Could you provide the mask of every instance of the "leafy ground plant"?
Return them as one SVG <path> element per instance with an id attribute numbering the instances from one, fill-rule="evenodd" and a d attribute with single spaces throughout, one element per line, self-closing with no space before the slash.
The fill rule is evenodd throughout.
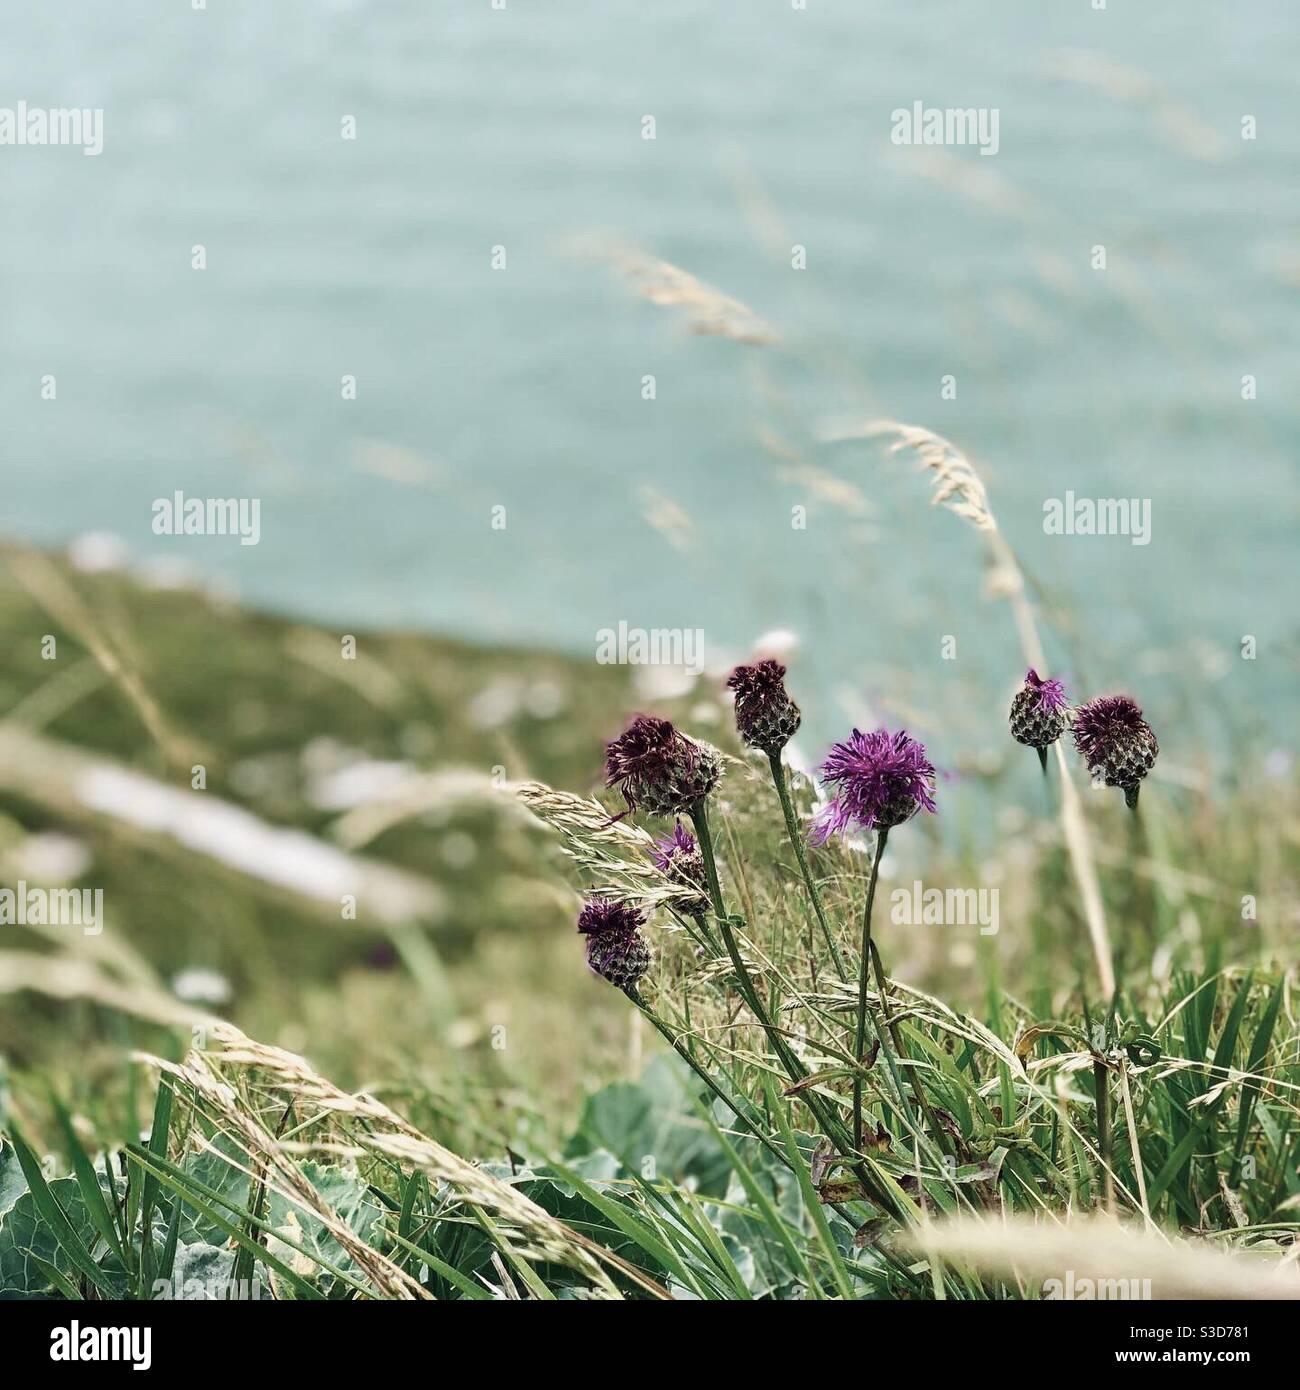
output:
<path id="1" fill-rule="evenodd" d="M 140 1141 L 92 1155 L 69 1122 L 70 1175 L 51 1177 L 15 1126 L 0 1151 L 0 1280 L 9 1296 L 160 1299 L 802 1299 L 1052 1297 L 1061 1280 L 1150 1280 L 1154 1297 L 1296 1297 L 1295 1050 L 1278 1045 L 1283 987 L 1223 972 L 1181 982 L 1148 1029 L 1099 1050 L 1067 1024 L 1019 1028 L 1018 1045 L 914 992 L 900 993 L 900 1069 L 921 1057 L 930 1103 L 947 1131 L 952 1153 L 908 1128 L 902 1094 L 871 1075 L 864 1163 L 837 1162 L 805 1099 L 814 1087 L 848 1119 L 847 1071 L 811 1070 L 804 1088 L 779 1080 L 779 1060 L 742 1044 L 736 1019 L 727 1044 L 704 1047 L 699 1025 L 682 1044 L 693 1064 L 665 1055 L 638 1083 L 620 1082 L 593 1093 L 564 1152 L 547 1157 L 515 1151 L 472 1164 L 421 1133 L 371 1096 L 342 1093 L 300 1059 L 221 1025 L 179 1065 L 151 1059 L 161 1074 L 151 1131 Z M 1123 1100 L 1112 1164 L 1118 1216 L 1109 1216 L 1093 1073 L 1099 1055 Z M 725 1100 L 699 1078 L 708 1057 Z M 833 995 L 851 1013 L 851 992 Z"/>

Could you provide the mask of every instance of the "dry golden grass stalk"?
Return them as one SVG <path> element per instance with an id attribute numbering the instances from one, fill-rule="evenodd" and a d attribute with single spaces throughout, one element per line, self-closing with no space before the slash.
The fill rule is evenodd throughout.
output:
<path id="1" fill-rule="evenodd" d="M 897 161 L 896 167 L 902 172 L 928 180 L 992 214 L 1018 221 L 1028 221 L 1041 211 L 1040 202 L 1004 174 L 988 167 L 983 160 L 976 162 L 960 158 L 950 149 L 932 146 L 908 152 L 918 157 Z"/>
<path id="2" fill-rule="evenodd" d="M 933 504 L 946 506 L 986 536 L 992 563 L 991 588 L 1010 605 L 1026 665 L 1047 670 L 1047 662 L 1019 561 L 994 520 L 983 481 L 966 455 L 947 439 L 922 427 L 877 419 L 857 427 L 838 430 L 825 436 L 836 440 L 892 438 L 891 454 L 908 448 L 916 452 L 924 468 L 933 475 Z M 1113 960 L 1098 877 L 1085 818 L 1060 739 L 1054 745 L 1061 786 L 1060 821 L 1089 932 L 1103 996 L 1109 1000 L 1116 990 Z"/>
<path id="3" fill-rule="evenodd" d="M 677 502 L 649 484 L 641 484 L 638 488 L 638 497 L 646 523 L 664 537 L 672 547 L 680 553 L 687 553 L 695 544 L 695 527 L 692 518 Z"/>
<path id="4" fill-rule="evenodd" d="M 390 710 L 397 708 L 406 695 L 401 681 L 379 660 L 358 650 L 355 659 L 344 662 L 339 660 L 338 642 L 333 636 L 307 628 L 289 629 L 283 638 L 283 646 L 287 655 L 318 673 L 349 687 L 376 708 Z"/>
<path id="5" fill-rule="evenodd" d="M 209 1015 L 182 1002 L 163 989 L 139 980 L 126 981 L 117 978 L 92 960 L 74 958 L 68 954 L 55 955 L 13 950 L 0 951 L 0 994 L 30 992 L 61 1001 L 86 1000 L 155 1024 L 189 1027 L 210 1022 Z"/>
<path id="6" fill-rule="evenodd" d="M 113 760 L 0 721 L 0 790 L 16 789 L 62 817 L 70 808 L 111 825 L 115 832 L 149 844 L 166 838 L 185 852 L 204 856 L 244 876 L 248 883 L 268 891 L 291 892 L 323 913 L 324 920 L 337 921 L 340 894 L 352 892 L 367 900 L 370 912 L 382 922 L 401 923 L 416 918 L 434 920 L 444 914 L 445 896 L 438 885 L 414 873 L 378 859 L 352 855 L 305 832 L 272 824 L 240 805 L 209 792 L 201 798 Z"/>
<path id="7" fill-rule="evenodd" d="M 1219 131 L 1188 106 L 1174 99 L 1165 87 L 1150 74 L 1140 69 L 1122 64 L 1103 52 L 1079 48 L 1064 48 L 1050 58 L 1047 69 L 1054 77 L 1104 94 L 1113 100 L 1148 112 L 1159 134 L 1187 156 L 1207 162 L 1217 162 L 1229 155 L 1230 147 Z"/>
<path id="8" fill-rule="evenodd" d="M 1103 904 L 1088 832 L 1081 805 L 1059 738 L 1054 746 L 1061 787 L 1060 819 L 1073 871 L 1080 893 L 1098 968 L 1102 993 L 1108 1000 L 1116 993 L 1113 963 Z"/>
<path id="9" fill-rule="evenodd" d="M 167 761 L 174 766 L 184 766 L 207 757 L 198 746 L 175 735 L 137 671 L 104 636 L 105 626 L 102 616 L 92 613 L 77 591 L 48 556 L 25 546 L 11 550 L 5 557 L 10 572 L 38 606 L 88 651 L 107 678 L 120 690 Z"/>
<path id="10" fill-rule="evenodd" d="M 347 1254 L 378 1297 L 409 1300 L 428 1297 L 417 1282 L 355 1234 L 314 1187 L 284 1144 L 277 1140 L 242 1093 L 238 1077 L 227 1077 L 226 1067 L 255 1067 L 269 1074 L 275 1090 L 307 1108 L 326 1099 L 328 1083 L 312 1084 L 319 1080 L 299 1058 L 253 1043 L 229 1025 L 216 1025 L 211 1032 L 213 1051 L 192 1049 L 180 1065 L 140 1054 L 140 1059 L 168 1074 L 178 1083 L 177 1097 L 201 1112 L 249 1161 L 243 1165 L 213 1146 L 204 1144 L 214 1153 L 297 1208 L 315 1217 Z"/>
<path id="11" fill-rule="evenodd" d="M 1023 1281 L 1030 1296 L 1039 1296 L 1046 1280 L 1064 1281 L 1072 1274 L 1075 1288 L 1085 1278 L 1108 1291 L 1098 1296 L 1117 1296 L 1110 1291 L 1122 1280 L 1132 1296 L 1146 1296 L 1144 1281 L 1149 1280 L 1152 1299 L 1300 1299 L 1300 1271 L 1283 1263 L 1277 1250 L 1227 1251 L 1200 1241 L 1185 1240 L 1103 1219 L 1083 1218 L 1067 1221 L 1037 1221 L 1019 1217 L 1000 1220 L 970 1216 L 918 1227 L 904 1237 L 908 1245 L 923 1255 L 969 1266 L 985 1274 Z"/>
<path id="12" fill-rule="evenodd" d="M 616 266 L 629 281 L 635 294 L 653 304 L 682 310 L 693 332 L 756 345 L 769 345 L 777 340 L 775 330 L 742 302 L 725 294 L 679 267 L 634 248 L 614 246 L 599 248 L 598 254 Z"/>
<path id="13" fill-rule="evenodd" d="M 436 809 L 460 810 L 507 806 L 514 811 L 514 803 L 499 793 L 486 773 L 478 768 L 451 764 L 430 772 L 411 771 L 411 775 L 390 791 L 362 802 L 341 814 L 332 826 L 333 838 L 341 845 L 352 850 L 361 849 L 393 828 Z"/>
<path id="14" fill-rule="evenodd" d="M 591 1296 L 616 1299 L 619 1294 L 587 1240 L 564 1225 L 508 1183 L 501 1181 L 423 1134 L 370 1094 L 342 1092 L 297 1055 L 253 1041 L 229 1023 L 213 1024 L 204 1049 L 192 1049 L 180 1065 L 150 1056 L 140 1058 L 175 1079 L 179 1099 L 195 1107 L 248 1157 L 248 1167 L 289 1202 L 315 1217 L 350 1256 L 378 1298 L 428 1298 L 427 1292 L 397 1265 L 358 1237 L 312 1185 L 295 1159 L 315 1153 L 355 1161 L 382 1158 L 422 1171 L 446 1187 L 454 1205 L 479 1211 L 489 1216 L 511 1254 L 534 1263 L 558 1263 L 576 1270 L 589 1281 Z M 293 1101 L 295 1135 L 316 1132 L 316 1137 L 281 1140 L 271 1133 L 245 1095 L 252 1086 L 279 1111 Z"/>
<path id="15" fill-rule="evenodd" d="M 555 790 L 543 784 L 534 782 L 521 785 L 515 791 L 520 802 L 541 822 L 558 833 L 563 841 L 562 852 L 574 861 L 596 888 L 616 888 L 629 900 L 648 907 L 690 902 L 696 895 L 689 890 L 669 883 L 648 858 L 655 842 L 649 834 L 625 820 L 612 820 L 609 813 L 598 801 Z"/>
<path id="16" fill-rule="evenodd" d="M 982 531 L 996 531 L 985 487 L 975 468 L 961 451 L 947 439 L 922 427 L 886 420 L 872 420 L 860 426 L 826 432 L 824 438 L 834 442 L 891 438 L 888 451 L 893 454 L 909 449 L 915 452 L 923 467 L 932 474 L 933 504 L 946 506 Z"/>

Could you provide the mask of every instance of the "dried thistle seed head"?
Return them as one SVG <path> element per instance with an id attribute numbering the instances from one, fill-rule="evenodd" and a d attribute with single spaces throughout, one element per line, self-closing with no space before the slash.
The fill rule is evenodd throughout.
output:
<path id="1" fill-rule="evenodd" d="M 812 822 L 811 837 L 814 843 L 823 844 L 831 835 L 854 829 L 888 830 L 908 820 L 921 809 L 934 813 L 935 770 L 926 756 L 924 745 L 902 731 L 891 733 L 883 729 L 864 734 L 855 728 L 848 739 L 833 746 L 821 769 L 824 781 L 833 789 L 829 803 Z"/>
<path id="2" fill-rule="evenodd" d="M 586 957 L 592 971 L 620 989 L 630 989 L 642 979 L 653 962 L 653 951 L 641 933 L 645 920 L 643 912 L 612 896 L 596 895 L 585 902 L 579 915 L 577 931 L 587 936 Z"/>
<path id="3" fill-rule="evenodd" d="M 651 853 L 654 864 L 671 884 L 693 891 L 691 897 L 680 899 L 674 904 L 680 910 L 692 916 L 707 912 L 710 906 L 704 862 L 694 836 L 678 821 L 671 836 L 658 839 Z"/>
<path id="4" fill-rule="evenodd" d="M 1067 699 L 1064 687 L 1060 681 L 1052 679 L 1041 679 L 1032 667 L 1027 673 L 1024 684 L 1013 700 L 1010 711 L 1010 726 L 1013 737 L 1020 743 L 1040 750 L 1048 747 L 1058 739 L 1068 725 Z"/>
<path id="5" fill-rule="evenodd" d="M 1106 785 L 1124 788 L 1129 805 L 1135 805 L 1138 788 L 1153 766 L 1159 751 L 1157 739 L 1136 702 L 1126 696 L 1106 696 L 1094 699 L 1079 707 L 1074 713 L 1073 732 L 1076 748 L 1092 774 L 1102 776 Z"/>
<path id="6" fill-rule="evenodd" d="M 619 787 L 630 811 L 642 810 L 650 814 L 669 815 L 688 813 L 714 788 L 722 772 L 721 755 L 712 746 L 681 734 L 669 721 L 646 715 L 636 715 L 624 733 L 606 746 L 606 785 Z"/>
<path id="7" fill-rule="evenodd" d="M 744 742 L 771 755 L 777 754 L 800 728 L 801 712 L 784 687 L 785 666 L 774 660 L 765 658 L 754 664 L 737 666 L 727 680 L 727 685 L 734 693 L 734 706 L 737 731 Z"/>

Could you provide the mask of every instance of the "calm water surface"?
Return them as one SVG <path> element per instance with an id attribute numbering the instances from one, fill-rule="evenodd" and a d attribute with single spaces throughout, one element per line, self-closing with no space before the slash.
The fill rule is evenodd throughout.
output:
<path id="1" fill-rule="evenodd" d="M 825 442 L 827 427 L 886 415 L 940 429 L 980 460 L 1002 525 L 1078 642 L 1052 656 L 1093 689 L 1127 682 L 1170 721 L 1186 758 L 1216 713 L 1285 732 L 1296 666 L 1296 298 L 1300 280 L 1300 10 L 1290 3 L 948 3 L 752 0 L 729 3 L 359 3 L 121 1 L 6 8 L 0 19 L 0 104 L 103 107 L 105 151 L 0 147 L 0 420 L 4 420 L 2 533 L 47 542 L 110 531 L 142 559 L 176 559 L 261 605 L 344 625 L 396 625 L 593 652 L 600 627 L 699 627 L 715 660 L 777 626 L 802 636 L 801 684 L 821 737 L 870 708 L 908 716 L 952 761 L 980 746 L 1020 664 L 1006 612 L 982 599 L 979 540 L 953 516 L 926 509 L 924 481 L 874 448 Z M 690 334 L 676 314 L 635 301 L 608 269 L 573 252 L 596 232 L 646 248 L 740 298 L 780 330 L 780 344 L 761 349 Z M 151 534 L 151 503 L 173 493 L 261 498 L 261 544 Z M 913 104 L 997 109 L 999 152 L 895 146 L 890 113 Z M 1043 501 L 1066 494 L 1147 500 L 1151 539 L 1044 535 Z M 1258 638 L 1259 660 L 1239 659 L 1242 634 Z"/>

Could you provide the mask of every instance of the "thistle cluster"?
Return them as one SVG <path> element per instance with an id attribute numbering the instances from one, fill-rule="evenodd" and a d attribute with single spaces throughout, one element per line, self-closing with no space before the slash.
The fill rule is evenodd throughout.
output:
<path id="1" fill-rule="evenodd" d="M 1151 769 L 1159 752 L 1158 741 L 1135 701 L 1124 695 L 1097 697 L 1071 710 L 1061 681 L 1042 678 L 1031 668 L 1010 705 L 1010 733 L 1019 743 L 1037 749 L 1046 769 L 1045 751 L 1069 728 L 1077 751 L 1084 760 L 1090 774 L 1109 786 L 1122 788 L 1129 807 L 1136 807 L 1140 785 Z"/>
<path id="2" fill-rule="evenodd" d="M 667 719 L 637 714 L 621 735 L 606 745 L 606 784 L 621 791 L 628 811 L 657 815 L 696 814 L 722 774 L 722 756 L 710 745 L 681 733 Z M 578 931 L 587 936 L 587 962 L 595 973 L 625 991 L 633 991 L 653 963 L 653 951 L 641 931 L 647 923 L 643 911 L 609 891 L 587 899 L 578 918 Z M 650 857 L 667 882 L 690 893 L 678 903 L 693 916 L 709 910 L 704 859 L 697 841 L 678 820 L 672 835 L 656 841 Z"/>
<path id="3" fill-rule="evenodd" d="M 937 773 L 924 744 L 902 729 L 857 730 L 831 746 L 819 769 L 824 802 L 809 822 L 793 794 L 781 752 L 801 727 L 801 711 L 785 688 L 785 666 L 767 659 L 736 667 L 727 678 L 739 741 L 766 754 L 791 851 L 825 947 L 824 964 L 814 935 L 797 934 L 812 985 L 824 998 L 843 1001 L 856 973 L 856 1001 L 851 1032 L 825 1051 L 857 1060 L 846 1078 L 852 1099 L 838 1100 L 813 1061 L 792 1045 L 782 961 L 772 967 L 750 919 L 765 908 L 765 895 L 753 892 L 734 858 L 729 864 L 747 912 L 729 908 L 707 804 L 724 771 L 723 754 L 656 715 L 638 714 L 605 749 L 605 784 L 619 792 L 627 809 L 609 821 L 603 806 L 584 804 L 592 843 L 581 840 L 572 857 L 587 867 L 606 866 L 615 881 L 644 883 L 649 869 L 609 850 L 609 841 L 633 856 L 647 852 L 659 883 L 646 892 L 599 886 L 584 900 L 577 921 L 590 971 L 623 992 L 744 1129 L 781 1159 L 784 1151 L 769 1132 L 767 1111 L 717 1057 L 730 1049 L 713 1035 L 748 1025 L 753 1046 L 767 1046 L 763 1065 L 788 1077 L 785 1093 L 807 1109 L 829 1161 L 852 1170 L 851 1191 L 903 1221 L 910 1213 L 867 1161 L 871 1149 L 891 1141 L 874 1114 L 872 1067 L 883 1056 L 903 1117 L 934 1154 L 978 1153 L 972 1135 L 926 1091 L 922 1062 L 872 928 L 888 833 L 923 813 L 936 813 Z M 1014 740 L 1045 755 L 1068 731 L 1093 774 L 1123 791 L 1131 807 L 1159 752 L 1155 736 L 1135 702 L 1125 696 L 1104 696 L 1071 709 L 1063 683 L 1029 670 L 1010 704 L 1009 723 Z M 723 1029 L 701 1020 L 690 999 L 673 1010 L 673 990 L 640 992 L 657 956 L 648 938 L 650 903 L 670 907 L 697 948 L 692 980 L 721 995 Z M 875 844 L 864 886 L 856 957 L 847 955 L 842 874 L 835 878 L 838 899 L 828 912 L 808 843 L 821 846 L 836 835 L 874 831 Z M 614 822 L 638 814 L 674 817 L 671 833 L 652 840 L 644 831 Z M 1106 1149 L 1108 1095 L 1103 1074 L 1097 1094 L 1102 1149 Z M 1099 969 L 1104 981 L 1110 968 L 1102 924 Z M 826 1028 L 839 1032 L 834 1014 Z"/>
<path id="4" fill-rule="evenodd" d="M 772 772 L 788 818 L 788 829 L 813 904 L 838 969 L 841 963 L 818 893 L 803 856 L 803 836 L 823 845 L 833 834 L 853 830 L 889 831 L 923 810 L 934 813 L 935 771 L 922 744 L 903 731 L 852 732 L 848 739 L 833 745 L 820 770 L 830 798 L 806 829 L 799 829 L 779 764 L 779 753 L 800 726 L 801 712 L 784 687 L 785 667 L 771 659 L 735 668 L 726 683 L 733 693 L 737 733 L 742 741 L 769 754 L 777 764 Z M 669 720 L 637 714 L 621 735 L 606 745 L 606 784 L 621 791 L 629 813 L 691 815 L 699 831 L 707 832 L 703 806 L 722 774 L 722 756 L 710 745 L 679 732 Z M 588 936 L 588 962 L 597 974 L 624 989 L 634 986 L 651 966 L 652 953 L 641 932 L 646 924 L 644 912 L 607 891 L 587 900 L 579 920 L 579 931 Z M 679 818 L 671 835 L 656 840 L 650 858 L 667 883 L 689 892 L 676 905 L 690 916 L 706 916 L 712 907 L 704 848 Z"/>

